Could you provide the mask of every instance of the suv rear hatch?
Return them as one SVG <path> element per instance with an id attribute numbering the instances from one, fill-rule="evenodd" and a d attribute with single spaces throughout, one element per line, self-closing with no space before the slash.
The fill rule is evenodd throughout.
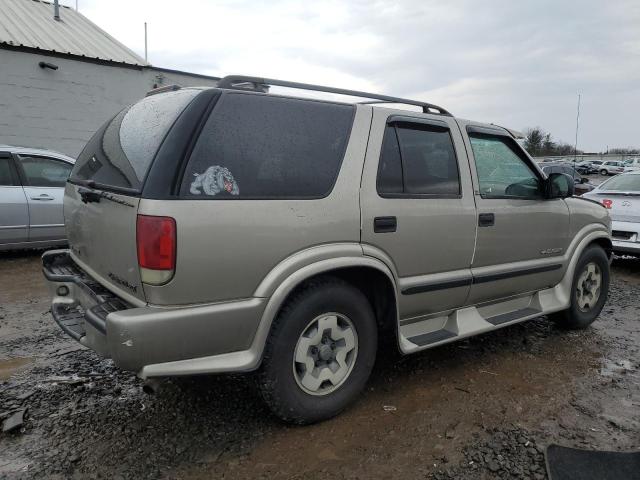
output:
<path id="1" fill-rule="evenodd" d="M 184 89 L 149 96 L 124 109 L 101 127 L 87 144 L 76 162 L 65 190 L 64 213 L 68 239 L 73 260 L 90 275 L 105 286 L 133 304 L 142 304 L 145 300 L 138 259 L 136 227 L 140 193 L 146 176 L 158 149 L 175 120 L 200 90 L 196 89 Z"/>

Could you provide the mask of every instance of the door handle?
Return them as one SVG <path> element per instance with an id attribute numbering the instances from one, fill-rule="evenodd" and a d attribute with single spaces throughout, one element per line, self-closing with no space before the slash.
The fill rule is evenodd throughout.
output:
<path id="1" fill-rule="evenodd" d="M 481 213 L 478 217 L 478 225 L 481 227 L 493 226 L 495 223 L 495 217 L 494 213 Z"/>
<path id="2" fill-rule="evenodd" d="M 40 201 L 50 201 L 55 199 L 53 197 L 48 195 L 49 194 L 41 194 L 40 196 L 34 197 L 29 197 L 33 200 Z"/>
<path id="3" fill-rule="evenodd" d="M 388 216 L 384 217 L 374 217 L 374 233 L 389 233 L 397 231 L 397 218 L 394 216 Z"/>

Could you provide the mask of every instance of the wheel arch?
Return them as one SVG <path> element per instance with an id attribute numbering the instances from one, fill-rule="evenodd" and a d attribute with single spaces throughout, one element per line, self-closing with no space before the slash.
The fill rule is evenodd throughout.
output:
<path id="1" fill-rule="evenodd" d="M 267 338 L 271 331 L 272 323 L 288 300 L 292 296 L 310 282 L 321 277 L 332 276 L 343 280 L 359 289 L 370 302 L 375 312 L 379 330 L 390 331 L 397 336 L 398 305 L 396 281 L 392 273 L 386 265 L 379 260 L 368 257 L 350 257 L 332 258 L 318 261 L 308 265 L 292 273 L 281 281 L 270 297 L 262 316 L 251 347 L 255 354 L 256 368 L 261 363 Z"/>
<path id="2" fill-rule="evenodd" d="M 570 249 L 571 253 L 568 265 L 564 275 L 561 281 L 555 288 L 556 294 L 563 307 L 569 306 L 570 302 L 573 279 L 577 263 L 584 250 L 592 245 L 599 245 L 604 249 L 608 257 L 611 258 L 612 245 L 609 233 L 603 226 L 591 224 L 585 227 L 579 234 L 575 236 L 575 245 Z"/>

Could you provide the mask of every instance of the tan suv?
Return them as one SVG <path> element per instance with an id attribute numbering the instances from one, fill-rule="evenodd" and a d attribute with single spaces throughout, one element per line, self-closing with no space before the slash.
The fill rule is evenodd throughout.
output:
<path id="1" fill-rule="evenodd" d="M 70 247 L 43 255 L 44 273 L 53 289 L 52 317 L 71 337 L 144 379 L 182 375 L 256 371 L 263 396 L 276 415 L 289 422 L 308 423 L 332 417 L 346 407 L 364 387 L 374 364 L 379 337 L 393 336 L 401 353 L 412 353 L 547 314 L 566 327 L 585 328 L 600 314 L 609 287 L 610 222 L 606 209 L 595 202 L 572 197 L 574 179 L 562 174 L 544 174 L 505 128 L 455 118 L 444 109 L 427 103 L 373 94 L 259 78 L 234 76 L 222 79 L 217 88 L 170 88 L 150 95 L 110 119 L 89 142 L 74 167 L 65 192 L 65 218 Z M 354 104 L 264 93 L 273 85 L 370 99 Z M 388 108 L 392 103 L 419 107 L 417 112 Z"/>

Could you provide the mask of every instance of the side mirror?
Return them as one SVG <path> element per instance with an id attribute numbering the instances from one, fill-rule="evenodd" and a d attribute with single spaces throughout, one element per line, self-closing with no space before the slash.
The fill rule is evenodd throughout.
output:
<path id="1" fill-rule="evenodd" d="M 546 195 L 549 199 L 570 197 L 574 195 L 575 187 L 575 183 L 573 177 L 562 173 L 551 173 L 546 181 Z"/>

